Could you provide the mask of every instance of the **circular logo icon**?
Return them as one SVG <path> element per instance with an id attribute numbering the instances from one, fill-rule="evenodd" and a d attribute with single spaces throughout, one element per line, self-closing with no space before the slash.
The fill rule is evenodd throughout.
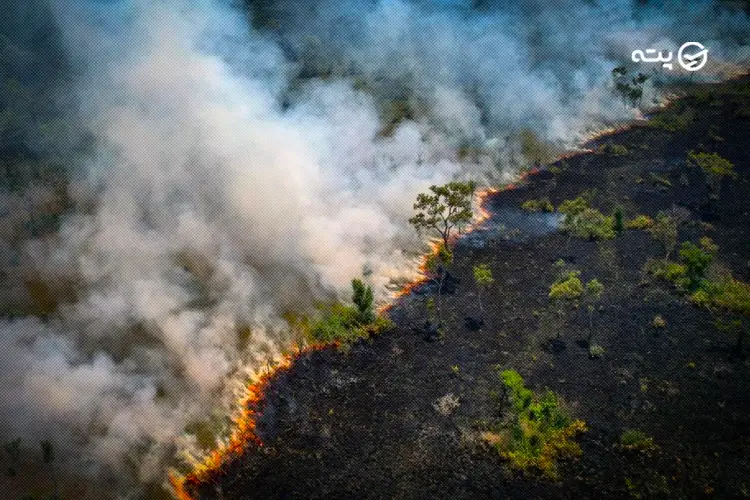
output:
<path id="1" fill-rule="evenodd" d="M 679 48 L 678 55 L 678 62 L 686 71 L 697 71 L 704 67 L 708 58 L 708 50 L 701 43 L 695 42 L 686 42 Z M 696 52 L 685 51 L 691 47 L 695 47 L 699 50 Z"/>

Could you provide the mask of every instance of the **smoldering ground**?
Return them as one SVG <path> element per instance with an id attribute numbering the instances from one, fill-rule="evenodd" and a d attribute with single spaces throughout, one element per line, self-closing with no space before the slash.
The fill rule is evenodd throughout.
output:
<path id="1" fill-rule="evenodd" d="M 348 281 L 366 270 L 381 298 L 387 297 L 389 280 L 413 274 L 413 253 L 420 245 L 407 224 L 414 196 L 431 184 L 469 177 L 490 183 L 506 180 L 533 160 L 517 137 L 522 133 L 551 150 L 573 145 L 589 132 L 636 117 L 640 111 L 622 104 L 612 92 L 610 70 L 627 59 L 632 49 L 657 44 L 668 50 L 695 36 L 711 48 L 712 66 L 698 78 L 720 78 L 748 63 L 747 14 L 715 3 L 554 2 L 442 2 L 392 1 L 237 2 L 204 0 L 169 2 L 126 1 L 24 2 L 10 2 L 2 39 L 2 149 L 5 175 L 2 196 L 2 324 L 0 430 L 8 441 L 20 436 L 30 464 L 42 438 L 55 442 L 59 467 L 91 482 L 89 497 L 143 495 L 143 484 L 163 484 L 167 467 L 183 465 L 186 454 L 198 453 L 227 427 L 230 410 L 249 375 L 294 342 L 286 315 L 310 312 L 316 302 L 345 294 Z M 684 77 L 661 73 L 649 80 L 644 106 L 661 99 L 659 84 Z M 22 93 L 40 109 L 19 106 Z"/>

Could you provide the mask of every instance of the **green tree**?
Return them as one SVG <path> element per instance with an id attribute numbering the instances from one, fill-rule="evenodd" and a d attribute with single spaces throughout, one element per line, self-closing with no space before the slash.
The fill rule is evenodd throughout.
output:
<path id="1" fill-rule="evenodd" d="M 664 261 L 667 262 L 670 256 L 676 247 L 678 234 L 678 224 L 676 219 L 664 212 L 659 212 L 653 224 L 648 230 L 654 239 L 663 245 L 665 252 Z"/>
<path id="2" fill-rule="evenodd" d="M 483 313 L 482 295 L 482 291 L 490 286 L 495 282 L 491 270 L 487 264 L 481 264 L 473 267 L 473 274 L 475 282 L 478 288 L 478 299 L 480 310 Z"/>
<path id="3" fill-rule="evenodd" d="M 618 206 L 615 210 L 614 215 L 614 221 L 613 228 L 616 233 L 621 233 L 624 229 L 624 220 L 623 212 L 622 208 Z"/>
<path id="4" fill-rule="evenodd" d="M 442 239 L 444 247 L 448 249 L 452 232 L 456 229 L 460 230 L 470 222 L 473 216 L 472 207 L 472 200 L 476 185 L 473 181 L 463 182 L 454 181 L 442 186 L 430 186 L 430 193 L 419 193 L 414 208 L 418 213 L 408 221 L 418 230 L 435 230 Z"/>
<path id="5" fill-rule="evenodd" d="M 681 246 L 679 252 L 680 259 L 685 266 L 686 272 L 686 277 L 688 280 L 688 289 L 692 291 L 698 287 L 705 274 L 706 270 L 713 260 L 713 255 L 700 248 L 691 242 L 684 242 Z"/>
<path id="6" fill-rule="evenodd" d="M 707 182 L 711 191 L 709 197 L 715 199 L 719 197 L 722 182 L 725 177 L 734 178 L 738 175 L 734 170 L 734 165 L 728 160 L 715 153 L 710 153 L 690 151 L 687 157 L 687 165 L 700 168 L 706 175 Z"/>
<path id="7" fill-rule="evenodd" d="M 374 298 L 371 286 L 367 285 L 360 279 L 353 279 L 351 283 L 353 291 L 352 300 L 357 309 L 360 323 L 366 324 L 373 322 L 375 318 L 373 307 Z"/>
<path id="8" fill-rule="evenodd" d="M 574 270 L 566 273 L 550 286 L 549 298 L 554 306 L 557 313 L 559 325 L 557 331 L 557 338 L 560 338 L 563 325 L 563 319 L 566 309 L 570 307 L 577 307 L 578 301 L 582 296 L 584 291 L 584 286 L 580 279 L 580 271 Z"/>
<path id="9" fill-rule="evenodd" d="M 442 292 L 448 269 L 453 261 L 453 253 L 451 247 L 451 238 L 454 230 L 460 230 L 470 222 L 473 216 L 472 201 L 476 185 L 473 181 L 461 182 L 454 181 L 441 186 L 432 185 L 429 189 L 431 193 L 419 193 L 414 208 L 418 213 L 408 221 L 419 231 L 426 230 L 435 231 L 440 237 L 442 241 L 436 250 L 427 258 L 424 268 L 424 273 L 426 277 L 437 284 L 437 299 L 436 303 L 438 322 L 442 323 Z"/>
<path id="10" fill-rule="evenodd" d="M 614 224 L 613 218 L 602 214 L 600 211 L 589 206 L 589 202 L 582 195 L 574 199 L 564 201 L 558 206 L 558 211 L 566 216 L 563 221 L 563 228 L 571 236 L 575 236 L 588 239 L 610 239 L 616 236 L 615 232 L 613 228 Z"/>
<path id="11" fill-rule="evenodd" d="M 628 103 L 633 107 L 639 106 L 642 100 L 643 94 L 643 87 L 649 76 L 639 73 L 633 77 L 629 77 L 627 69 L 623 65 L 612 69 L 612 75 L 615 85 L 615 89 L 620 95 L 626 107 Z"/>

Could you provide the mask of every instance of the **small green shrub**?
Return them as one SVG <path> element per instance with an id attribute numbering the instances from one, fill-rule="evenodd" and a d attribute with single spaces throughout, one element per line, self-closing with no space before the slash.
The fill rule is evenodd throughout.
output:
<path id="1" fill-rule="evenodd" d="M 542 198 L 540 199 L 531 199 L 524 202 L 521 206 L 522 209 L 529 212 L 542 212 L 549 213 L 554 212 L 554 206 L 548 198 Z"/>
<path id="2" fill-rule="evenodd" d="M 589 347 L 589 357 L 592 359 L 597 359 L 601 357 L 605 353 L 605 349 L 601 346 L 597 344 L 591 344 Z"/>
<path id="3" fill-rule="evenodd" d="M 685 242 L 680 246 L 679 256 L 685 268 L 685 276 L 687 279 L 687 288 L 694 291 L 698 286 L 704 277 L 706 270 L 713 260 L 712 254 L 705 251 L 691 242 Z"/>
<path id="4" fill-rule="evenodd" d="M 734 165 L 728 160 L 715 153 L 710 153 L 690 151 L 687 157 L 687 165 L 700 168 L 705 173 L 708 184 L 712 192 L 710 197 L 717 198 L 720 190 L 722 181 L 725 177 L 734 178 L 738 175 L 734 170 Z"/>
<path id="5" fill-rule="evenodd" d="M 614 144 L 610 145 L 606 148 L 607 152 L 615 156 L 623 156 L 628 154 L 630 152 L 626 146 L 618 144 Z"/>
<path id="6" fill-rule="evenodd" d="M 656 450 L 658 447 L 654 442 L 653 438 L 642 431 L 637 429 L 626 429 L 620 436 L 620 447 L 626 450 L 648 453 Z"/>
<path id="7" fill-rule="evenodd" d="M 370 323 L 374 321 L 375 315 L 373 308 L 374 297 L 372 288 L 361 280 L 357 279 L 353 279 L 351 283 L 353 291 L 352 300 L 358 312 L 358 320 L 362 323 Z"/>
<path id="8" fill-rule="evenodd" d="M 522 377 L 515 370 L 504 370 L 500 375 L 505 387 L 507 396 L 511 404 L 511 411 L 506 422 L 500 430 L 499 436 L 492 441 L 502 457 L 510 461 L 512 467 L 522 470 L 536 469 L 545 476 L 554 479 L 558 477 L 558 460 L 582 455 L 580 446 L 572 439 L 578 434 L 587 430 L 584 422 L 580 420 L 573 420 L 563 408 L 557 395 L 549 390 L 540 396 L 526 388 Z"/>
<path id="9" fill-rule="evenodd" d="M 584 291 L 584 286 L 580 279 L 580 271 L 569 271 L 565 277 L 560 279 L 551 285 L 549 294 L 549 298 L 553 300 L 558 300 L 573 301 L 581 297 Z"/>
<path id="10" fill-rule="evenodd" d="M 665 319 L 660 315 L 657 315 L 653 318 L 652 325 L 655 329 L 665 329 L 667 324 Z"/>
<path id="11" fill-rule="evenodd" d="M 651 183 L 657 186 L 661 186 L 663 187 L 670 188 L 673 186 L 671 181 L 665 177 L 659 175 L 653 172 L 649 172 L 649 176 Z"/>
<path id="12" fill-rule="evenodd" d="M 558 208 L 558 212 L 564 214 L 563 228 L 570 234 L 582 238 L 594 240 L 613 239 L 616 235 L 614 228 L 614 217 L 604 215 L 598 210 L 590 207 L 587 199 L 583 195 L 571 200 L 566 200 L 562 202 Z"/>
<path id="13" fill-rule="evenodd" d="M 710 153 L 690 151 L 687 157 L 688 165 L 700 167 L 707 175 L 722 177 L 728 176 L 733 177 L 737 175 L 734 171 L 734 165 L 728 160 L 715 153 Z"/>
<path id="14" fill-rule="evenodd" d="M 572 225 L 571 232 L 575 235 L 582 238 L 597 240 L 611 239 L 616 236 L 613 217 L 606 216 L 596 209 L 588 208 L 581 213 L 575 220 Z"/>
<path id="15" fill-rule="evenodd" d="M 690 296 L 694 303 L 701 305 L 714 306 L 725 310 L 744 315 L 750 316 L 750 284 L 731 278 L 719 281 L 706 282 Z"/>
<path id="16" fill-rule="evenodd" d="M 654 220 L 650 217 L 646 215 L 638 214 L 635 218 L 628 220 L 625 224 L 625 229 L 630 229 L 641 230 L 650 228 L 654 224 Z"/>
<path id="17" fill-rule="evenodd" d="M 617 234 L 621 233 L 624 229 L 624 216 L 622 208 L 618 206 L 615 210 L 613 216 L 613 229 Z"/>
<path id="18" fill-rule="evenodd" d="M 686 110 L 682 112 L 679 112 L 675 110 L 665 110 L 655 116 L 648 121 L 648 126 L 670 132 L 677 132 L 686 130 L 695 117 L 695 112 L 692 110 Z"/>

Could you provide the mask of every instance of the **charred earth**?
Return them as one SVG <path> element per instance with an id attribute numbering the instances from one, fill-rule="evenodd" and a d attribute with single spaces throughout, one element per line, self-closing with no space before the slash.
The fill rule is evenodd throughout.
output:
<path id="1" fill-rule="evenodd" d="M 258 407 L 257 432 L 264 446 L 249 444 L 243 455 L 229 462 L 206 482 L 188 487 L 192 496 L 205 499 L 338 498 L 478 499 L 483 498 L 735 498 L 750 495 L 750 348 L 738 348 L 728 324 L 747 329 L 748 319 L 700 304 L 673 282 L 649 272 L 650 263 L 664 259 L 665 249 L 645 227 L 627 223 L 642 214 L 656 220 L 660 211 L 681 214 L 677 243 L 708 237 L 718 246 L 713 261 L 739 281 L 750 282 L 750 84 L 747 79 L 696 88 L 645 123 L 599 138 L 587 146 L 591 151 L 560 160 L 519 187 L 490 197 L 485 207 L 494 215 L 479 229 L 458 242 L 451 274 L 452 285 L 443 298 L 444 327 L 439 334 L 427 331 L 425 301 L 433 292 L 426 290 L 401 298 L 388 313 L 397 326 L 393 331 L 353 345 L 347 352 L 333 348 L 306 354 L 274 377 Z M 572 415 L 586 422 L 588 430 L 576 438 L 583 452 L 579 458 L 561 461 L 556 479 L 512 467 L 484 436 L 509 410 L 498 370 L 516 369 L 535 392 L 549 387 L 563 399 Z M 613 239 L 582 238 L 564 234 L 559 214 L 520 209 L 524 201 L 548 198 L 554 207 L 583 194 L 589 204 L 605 214 L 620 213 L 626 222 Z M 561 268 L 580 270 L 582 282 L 596 278 L 605 286 L 601 299 L 588 310 L 583 302 L 556 315 L 548 294 Z M 687 161 L 689 151 L 716 153 L 733 163 L 736 176 L 726 176 L 715 194 L 707 185 L 705 175 Z M 483 293 L 484 312 L 478 309 L 472 266 L 488 263 L 496 282 Z M 626 436 L 639 435 L 644 446 L 629 446 Z"/>

